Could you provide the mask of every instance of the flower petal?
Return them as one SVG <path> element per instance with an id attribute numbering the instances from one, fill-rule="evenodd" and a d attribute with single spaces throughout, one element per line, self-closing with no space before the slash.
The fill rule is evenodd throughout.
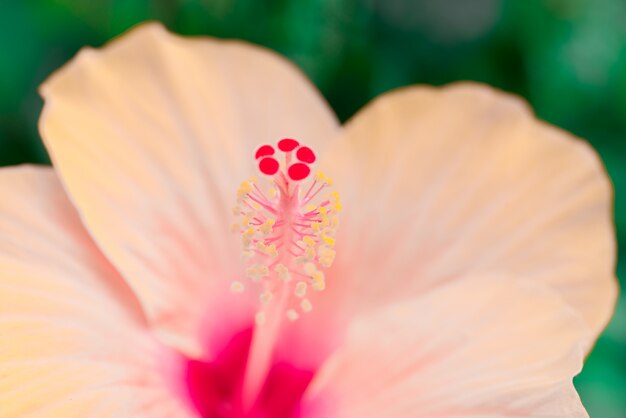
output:
<path id="1" fill-rule="evenodd" d="M 368 307 L 417 294 L 427 289 L 470 274 L 501 273 L 548 285 L 559 293 L 570 306 L 578 311 L 596 334 L 605 326 L 613 310 L 617 292 L 614 275 L 615 245 L 612 218 L 610 182 L 597 156 L 586 143 L 565 132 L 536 120 L 520 100 L 480 85 L 458 84 L 442 89 L 412 87 L 387 94 L 368 106 L 348 124 L 342 138 L 328 154 L 327 171 L 333 172 L 346 209 L 338 239 L 337 280 L 355 279 L 349 290 L 360 307 Z"/>
<path id="2" fill-rule="evenodd" d="M 166 356 L 148 335 L 143 314 L 131 291 L 93 243 L 68 200 L 54 172 L 49 168 L 20 167 L 0 170 L 0 354 L 0 417 L 151 417 L 188 416 L 184 406 L 179 405 L 160 371 Z"/>
<path id="3" fill-rule="evenodd" d="M 349 418 L 389 417 L 420 417 L 588 417 L 572 385 L 572 377 L 579 372 L 582 364 L 585 326 L 580 317 L 571 311 L 556 293 L 544 287 L 508 277 L 484 277 L 450 283 L 418 298 L 383 307 L 359 317 L 350 326 L 346 343 L 322 369 L 310 393 L 310 402 L 327 399 L 317 411 L 322 416 Z"/>
<path id="4" fill-rule="evenodd" d="M 215 300 L 215 294 L 237 275 L 239 248 L 230 229 L 237 186 L 255 172 L 254 148 L 264 143 L 272 143 L 283 137 L 296 137 L 311 145 L 320 144 L 336 133 L 337 121 L 316 90 L 291 64 L 269 51 L 240 42 L 182 38 L 170 34 L 159 24 L 146 24 L 133 30 L 99 51 L 83 50 L 74 60 L 51 77 L 41 89 L 45 102 L 40 128 L 51 157 L 72 199 L 97 243 L 135 290 L 151 321 L 164 336 L 189 350 L 195 349 L 189 336 L 197 337 L 198 321 Z"/>

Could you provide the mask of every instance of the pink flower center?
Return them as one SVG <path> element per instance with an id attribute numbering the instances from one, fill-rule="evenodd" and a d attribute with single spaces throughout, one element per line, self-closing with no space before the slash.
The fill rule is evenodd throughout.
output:
<path id="1" fill-rule="evenodd" d="M 245 408 L 243 401 L 243 384 L 252 338 L 253 329 L 248 329 L 234 336 L 221 353 L 213 361 L 188 360 L 186 366 L 186 384 L 193 404 L 202 418 L 299 418 L 301 397 L 314 375 L 312 371 L 300 370 L 286 363 L 277 363 L 271 367 L 256 399 L 251 408 Z"/>

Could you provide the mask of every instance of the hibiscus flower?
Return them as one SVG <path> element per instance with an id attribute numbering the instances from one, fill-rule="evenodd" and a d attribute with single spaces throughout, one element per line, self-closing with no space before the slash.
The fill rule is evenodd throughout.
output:
<path id="1" fill-rule="evenodd" d="M 523 101 L 485 86 L 465 83 L 442 88 L 410 87 L 383 94 L 342 127 L 317 91 L 294 66 L 272 52 L 242 42 L 177 37 L 158 24 L 143 24 L 99 50 L 85 49 L 41 86 L 45 103 L 39 127 L 55 168 L 25 166 L 2 169 L 0 176 L 0 417 L 404 418 L 409 417 L 586 417 L 572 380 L 612 312 L 617 293 L 610 182 L 596 154 L 585 142 L 535 119 Z"/>

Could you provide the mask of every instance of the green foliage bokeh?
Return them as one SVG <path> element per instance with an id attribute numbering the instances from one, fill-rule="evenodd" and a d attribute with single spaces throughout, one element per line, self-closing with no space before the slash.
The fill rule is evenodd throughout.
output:
<path id="1" fill-rule="evenodd" d="M 478 80 L 526 97 L 539 117 L 588 139 L 599 152 L 615 185 L 615 209 L 618 241 L 626 241 L 626 0 L 243 0 L 115 0 L 93 1 L 71 0 L 0 0 L 0 165 L 48 161 L 36 129 L 42 103 L 35 89 L 50 73 L 71 58 L 84 45 L 98 46 L 140 21 L 160 20 L 175 32 L 244 39 L 274 49 L 297 63 L 320 89 L 343 121 L 375 96 L 392 88 L 417 83 L 442 84 L 457 80 Z M 614 318 L 575 383 L 592 418 L 626 418 L 626 299 L 622 297 Z M 626 277 L 626 249 L 619 252 L 618 276 Z"/>

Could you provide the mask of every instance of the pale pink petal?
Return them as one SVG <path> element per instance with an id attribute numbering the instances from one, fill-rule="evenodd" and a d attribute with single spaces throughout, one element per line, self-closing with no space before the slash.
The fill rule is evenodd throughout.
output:
<path id="1" fill-rule="evenodd" d="M 291 136 L 315 147 L 335 134 L 338 126 L 335 117 L 314 88 L 296 68 L 272 52 L 240 42 L 173 36 L 158 24 L 146 24 L 133 30 L 99 51 L 84 49 L 74 60 L 51 77 L 41 89 L 45 102 L 40 128 L 54 164 L 88 228 L 103 251 L 131 285 L 160 334 L 189 351 L 198 350 L 192 341 L 197 335 L 200 318 L 221 299 L 223 287 L 239 275 L 239 245 L 230 229 L 238 184 L 256 173 L 254 155 L 256 146 Z M 230 315 L 215 315 L 211 319 L 218 321 Z"/>
<path id="2" fill-rule="evenodd" d="M 0 170 L 0 417 L 56 417 L 71 418 L 94 417 L 188 417 L 187 408 L 177 402 L 166 379 L 168 355 L 149 336 L 142 311 L 124 281 L 94 245 L 68 200 L 54 172 L 49 168 L 20 167 Z"/>
<path id="3" fill-rule="evenodd" d="M 579 312 L 597 335 L 612 314 L 616 298 L 614 226 L 612 222 L 611 185 L 598 157 L 588 144 L 563 131 L 536 120 L 523 101 L 484 86 L 471 84 L 456 84 L 445 88 L 411 87 L 390 93 L 374 101 L 348 123 L 342 138 L 328 153 L 325 171 L 334 176 L 337 189 L 341 189 L 345 210 L 338 240 L 337 269 L 333 275 L 336 281 L 352 281 L 347 285 L 355 303 L 364 308 L 416 295 L 430 288 L 474 274 L 499 273 L 549 285 L 574 309 Z"/>
<path id="4" fill-rule="evenodd" d="M 349 328 L 345 343 L 321 370 L 309 394 L 309 400 L 320 416 L 337 418 L 478 417 L 587 417 L 572 384 L 572 378 L 582 366 L 585 326 L 580 318 L 563 303 L 559 295 L 546 288 L 507 276 L 476 278 L 447 284 L 417 298 L 373 310 L 355 320 Z"/>

